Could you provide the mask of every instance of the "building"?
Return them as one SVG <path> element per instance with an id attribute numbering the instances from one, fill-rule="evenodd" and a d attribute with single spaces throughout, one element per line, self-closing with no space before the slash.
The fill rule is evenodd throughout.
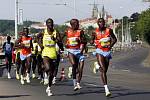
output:
<path id="1" fill-rule="evenodd" d="M 85 29 L 89 27 L 90 26 L 92 26 L 94 28 L 98 27 L 97 24 L 97 19 L 100 18 L 100 17 L 105 19 L 106 20 L 106 24 L 111 25 L 113 21 L 113 20 L 112 16 L 108 14 L 105 10 L 104 5 L 103 6 L 101 10 L 99 12 L 97 5 L 98 4 L 93 3 L 95 4 L 91 4 L 93 5 L 92 14 L 90 18 L 87 18 L 79 20 L 80 24 L 81 29 L 82 28 L 86 28 Z M 70 26 L 70 23 L 68 22 L 67 21 L 64 25 Z"/>
<path id="2" fill-rule="evenodd" d="M 45 23 L 35 23 L 37 24 L 33 24 L 29 27 L 33 28 L 38 29 L 45 29 L 46 27 Z"/>

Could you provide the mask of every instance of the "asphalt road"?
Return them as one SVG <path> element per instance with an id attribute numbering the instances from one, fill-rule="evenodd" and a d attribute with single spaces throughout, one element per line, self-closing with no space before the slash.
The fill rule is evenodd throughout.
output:
<path id="1" fill-rule="evenodd" d="M 148 53 L 148 48 L 141 48 L 134 50 L 130 51 L 118 52 L 113 54 L 113 59 L 111 60 L 111 64 L 108 71 L 108 82 L 110 89 L 112 93 L 112 96 L 108 98 L 105 97 L 104 93 L 104 89 L 99 76 L 99 73 L 95 74 L 92 73 L 91 68 L 93 66 L 93 62 L 96 61 L 95 57 L 91 55 L 86 59 L 85 64 L 82 82 L 81 84 L 83 88 L 80 90 L 75 92 L 73 91 L 72 80 L 67 78 L 65 81 L 57 81 L 56 85 L 53 86 L 52 89 L 54 96 L 48 97 L 45 92 L 46 86 L 43 86 L 45 85 L 38 83 L 41 82 L 37 79 L 35 79 L 31 80 L 31 84 L 20 85 L 20 81 L 19 81 L 13 78 L 13 79 L 8 80 L 6 76 L 6 71 L 2 66 L 0 69 L 0 77 L 0 89 L 0 100 L 108 100 L 106 99 L 115 100 L 150 100 L 150 72 L 149 74 L 150 68 L 145 68 L 141 63 L 146 57 Z M 61 62 L 60 71 L 63 66 L 64 66 L 66 75 L 67 75 L 67 71 L 70 64 L 66 59 L 62 64 Z M 14 69 L 13 69 L 11 74 L 15 77 L 14 73 Z M 58 79 L 60 75 L 58 73 Z"/>

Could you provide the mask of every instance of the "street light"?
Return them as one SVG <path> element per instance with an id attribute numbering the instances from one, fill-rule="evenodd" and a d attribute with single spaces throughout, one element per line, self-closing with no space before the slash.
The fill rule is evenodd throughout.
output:
<path id="1" fill-rule="evenodd" d="M 123 48 L 124 44 L 124 29 L 123 26 L 124 28 L 123 21 L 123 17 L 122 19 L 122 40 L 121 44 Z"/>
<path id="2" fill-rule="evenodd" d="M 15 0 L 15 39 L 17 39 L 18 35 L 18 7 L 19 1 L 17 0 Z"/>
<path id="3" fill-rule="evenodd" d="M 74 0 L 74 18 L 76 18 L 76 0 Z"/>

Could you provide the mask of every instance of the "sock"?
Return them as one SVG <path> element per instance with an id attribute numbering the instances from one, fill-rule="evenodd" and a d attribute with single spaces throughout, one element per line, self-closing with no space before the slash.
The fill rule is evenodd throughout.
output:
<path id="1" fill-rule="evenodd" d="M 29 73 L 27 73 L 27 77 L 29 77 Z"/>
<path id="2" fill-rule="evenodd" d="M 56 77 L 54 77 L 53 80 L 56 80 Z"/>
<path id="3" fill-rule="evenodd" d="M 48 85 L 47 90 L 50 90 L 50 86 L 49 87 Z"/>
<path id="4" fill-rule="evenodd" d="M 46 72 L 44 74 L 46 80 L 48 77 L 48 76 Z"/>
<path id="5" fill-rule="evenodd" d="M 80 85 L 79 81 L 78 83 L 77 81 L 77 85 Z"/>
<path id="6" fill-rule="evenodd" d="M 105 91 L 105 92 L 109 92 L 108 86 L 106 85 L 104 85 Z"/>
<path id="7" fill-rule="evenodd" d="M 73 79 L 73 85 L 76 86 L 76 79 Z"/>

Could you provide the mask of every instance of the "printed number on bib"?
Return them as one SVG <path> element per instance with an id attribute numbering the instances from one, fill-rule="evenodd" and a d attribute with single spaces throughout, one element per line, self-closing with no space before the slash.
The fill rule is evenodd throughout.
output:
<path id="1" fill-rule="evenodd" d="M 73 38 L 69 38 L 69 45 L 74 46 L 78 45 L 77 38 L 78 37 L 71 37 Z"/>
<path id="2" fill-rule="evenodd" d="M 110 37 L 105 38 L 100 39 L 100 41 L 99 41 L 102 47 L 106 47 L 110 46 Z"/>

